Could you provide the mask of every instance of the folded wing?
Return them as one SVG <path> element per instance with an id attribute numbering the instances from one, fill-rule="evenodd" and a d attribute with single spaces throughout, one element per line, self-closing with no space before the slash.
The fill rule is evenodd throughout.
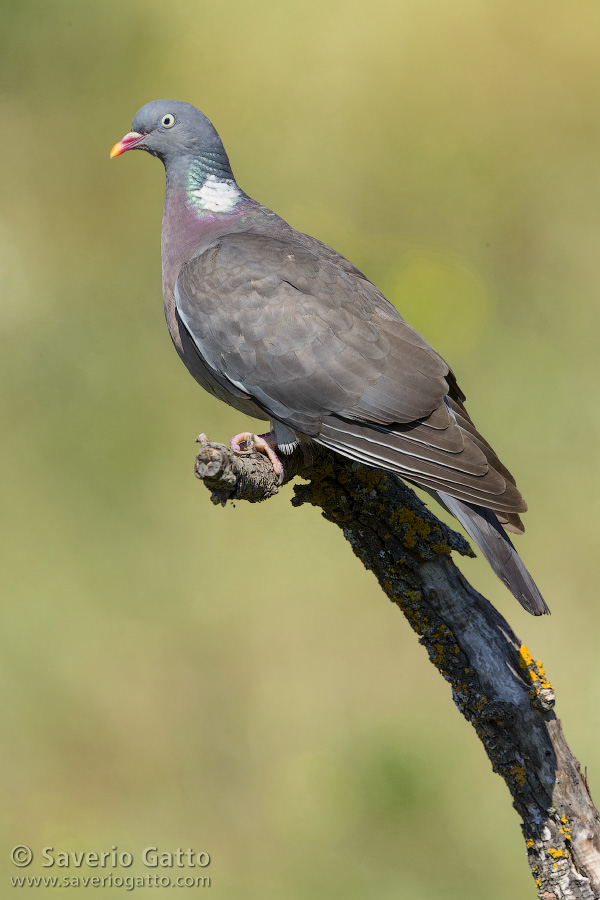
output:
<path id="1" fill-rule="evenodd" d="M 176 285 L 177 311 L 207 366 L 231 384 L 233 390 L 246 392 L 270 417 L 332 449 L 363 462 L 389 469 L 422 485 L 495 510 L 516 530 L 522 530 L 517 514 L 527 509 L 512 477 L 474 427 L 463 405 L 463 397 L 447 364 L 362 274 L 339 265 L 335 258 L 324 258 L 318 247 L 266 235 L 243 232 L 223 236 L 183 268 Z"/>

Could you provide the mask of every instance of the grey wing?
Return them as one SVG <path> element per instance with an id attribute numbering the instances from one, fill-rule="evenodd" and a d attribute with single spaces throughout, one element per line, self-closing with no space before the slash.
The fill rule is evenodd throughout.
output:
<path id="1" fill-rule="evenodd" d="M 311 420 L 316 434 L 323 415 L 355 409 L 358 416 L 377 416 L 383 421 L 410 422 L 427 415 L 440 405 L 447 390 L 447 365 L 399 315 L 371 283 L 356 278 L 318 255 L 283 241 L 253 234 L 228 234 L 183 268 L 175 288 L 177 311 L 206 363 L 266 405 L 269 411 L 294 427 Z M 394 383 L 385 373 L 394 369 Z"/>
<path id="2" fill-rule="evenodd" d="M 175 289 L 177 311 L 205 364 L 217 375 L 248 396 L 272 418 L 351 458 L 393 471 L 424 486 L 498 510 L 503 519 L 519 527 L 517 513 L 526 508 L 512 478 L 474 427 L 462 405 L 463 397 L 446 363 L 363 275 L 312 248 L 303 235 L 301 242 L 245 232 L 223 236 L 181 270 Z"/>

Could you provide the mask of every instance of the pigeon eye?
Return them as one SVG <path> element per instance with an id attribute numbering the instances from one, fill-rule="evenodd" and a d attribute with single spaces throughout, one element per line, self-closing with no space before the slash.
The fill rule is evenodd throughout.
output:
<path id="1" fill-rule="evenodd" d="M 172 114 L 165 114 L 161 119 L 161 126 L 165 128 L 171 128 L 175 123 L 175 116 Z"/>

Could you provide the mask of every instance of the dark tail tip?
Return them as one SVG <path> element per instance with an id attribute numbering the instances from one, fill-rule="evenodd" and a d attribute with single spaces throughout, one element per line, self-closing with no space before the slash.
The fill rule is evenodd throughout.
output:
<path id="1" fill-rule="evenodd" d="M 500 523 L 492 510 L 460 500 L 438 490 L 438 497 L 451 514 L 455 516 L 478 547 L 495 572 L 523 607 L 532 615 L 550 614 L 550 610 L 531 576 Z"/>

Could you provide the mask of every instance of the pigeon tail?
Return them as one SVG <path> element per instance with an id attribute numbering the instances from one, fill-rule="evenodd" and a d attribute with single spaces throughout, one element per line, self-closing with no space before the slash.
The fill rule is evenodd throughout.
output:
<path id="1" fill-rule="evenodd" d="M 551 613 L 534 581 L 503 528 L 493 510 L 463 501 L 440 491 L 431 491 L 445 508 L 457 519 L 480 550 L 496 574 L 526 610 L 534 616 Z"/>

